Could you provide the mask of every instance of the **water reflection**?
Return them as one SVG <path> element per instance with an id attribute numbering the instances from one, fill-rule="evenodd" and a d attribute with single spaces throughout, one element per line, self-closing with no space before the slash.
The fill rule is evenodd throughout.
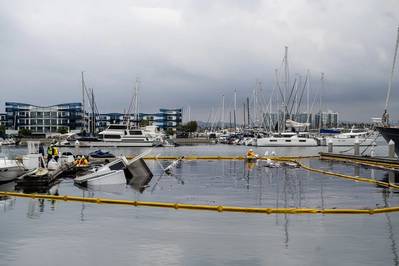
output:
<path id="1" fill-rule="evenodd" d="M 389 213 L 385 213 L 385 215 L 387 222 L 388 236 L 391 243 L 390 246 L 392 251 L 393 257 L 393 262 L 395 266 L 399 266 L 399 260 L 397 246 L 393 229 L 391 218 Z M 384 188 L 382 194 L 384 202 L 384 207 L 390 207 L 389 201 L 388 200 L 392 193 L 391 193 L 389 188 Z"/>

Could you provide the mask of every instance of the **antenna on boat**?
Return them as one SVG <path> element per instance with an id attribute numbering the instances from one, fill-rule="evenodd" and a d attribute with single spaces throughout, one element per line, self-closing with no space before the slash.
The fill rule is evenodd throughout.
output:
<path id="1" fill-rule="evenodd" d="M 387 94 L 385 104 L 384 112 L 382 118 L 382 122 L 384 126 L 389 126 L 389 116 L 387 112 L 389 101 L 392 84 L 394 73 L 395 66 L 399 43 L 399 25 L 398 28 L 396 43 L 394 53 L 393 61 L 390 78 L 389 81 Z"/>

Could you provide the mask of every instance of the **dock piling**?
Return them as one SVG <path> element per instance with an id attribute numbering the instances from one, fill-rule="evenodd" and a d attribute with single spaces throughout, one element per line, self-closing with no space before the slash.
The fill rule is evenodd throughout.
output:
<path id="1" fill-rule="evenodd" d="M 333 143 L 331 139 L 329 139 L 328 142 L 327 146 L 328 144 L 328 153 L 333 153 Z"/>
<path id="2" fill-rule="evenodd" d="M 395 142 L 392 140 L 390 140 L 388 144 L 388 157 L 390 158 L 394 158 L 395 156 Z"/>
<path id="3" fill-rule="evenodd" d="M 354 144 L 354 155 L 359 156 L 360 154 L 360 145 L 359 140 L 360 139 L 356 138 Z"/>

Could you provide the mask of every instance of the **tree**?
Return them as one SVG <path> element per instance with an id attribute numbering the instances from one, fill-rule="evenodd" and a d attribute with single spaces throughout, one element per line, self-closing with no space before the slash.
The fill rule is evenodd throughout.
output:
<path id="1" fill-rule="evenodd" d="M 195 132 L 197 130 L 198 126 L 197 122 L 195 121 L 190 121 L 186 123 L 185 128 L 186 130 L 184 131 L 189 132 Z"/>
<path id="2" fill-rule="evenodd" d="M 4 125 L 0 125 L 0 135 L 5 135 L 6 127 Z"/>
<path id="3" fill-rule="evenodd" d="M 19 128 L 18 135 L 21 137 L 27 137 L 31 135 L 31 130 L 23 128 L 21 128 L 20 130 Z"/>
<path id="4" fill-rule="evenodd" d="M 65 127 L 61 127 L 58 129 L 58 133 L 63 134 L 64 134 L 68 133 L 68 129 Z"/>
<path id="5" fill-rule="evenodd" d="M 151 125 L 150 124 L 149 120 L 145 119 L 144 119 L 140 121 L 140 127 L 143 127 Z"/>
<path id="6" fill-rule="evenodd" d="M 167 136 L 168 135 L 170 136 L 175 134 L 174 133 L 174 132 L 172 128 L 167 128 L 165 132 Z"/>

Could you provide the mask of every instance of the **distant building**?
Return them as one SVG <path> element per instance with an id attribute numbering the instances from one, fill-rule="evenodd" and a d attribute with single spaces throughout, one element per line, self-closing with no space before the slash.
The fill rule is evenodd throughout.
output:
<path id="1" fill-rule="evenodd" d="M 28 129 L 33 133 L 56 133 L 61 128 L 65 128 L 68 130 L 82 129 L 82 116 L 83 112 L 81 103 L 68 103 L 50 106 L 37 106 L 24 103 L 10 102 L 6 102 L 5 105 L 6 116 L 5 121 L 7 128 L 17 130 L 24 129 Z"/>
<path id="2" fill-rule="evenodd" d="M 176 130 L 177 126 L 178 126 L 182 124 L 182 109 L 180 108 L 178 109 L 160 109 L 160 113 L 157 113 L 154 117 L 154 124 L 160 128 L 164 129 L 168 129 L 169 128 L 173 130 Z"/>
<path id="3" fill-rule="evenodd" d="M 320 112 L 315 114 L 315 118 L 312 125 L 314 129 L 315 128 L 337 128 L 338 126 L 338 113 L 330 110 L 326 112 Z"/>
<path id="4" fill-rule="evenodd" d="M 182 109 L 160 109 L 159 113 L 139 113 L 139 121 L 146 120 L 148 121 L 149 125 L 154 125 L 164 130 L 169 129 L 176 130 L 177 127 L 182 124 Z M 105 114 L 101 114 L 97 115 L 96 119 L 96 123 L 99 130 L 105 129 L 109 124 L 121 124 L 129 120 L 132 123 L 136 123 L 134 115 L 127 116 L 121 113 L 107 113 Z"/>
<path id="5" fill-rule="evenodd" d="M 6 126 L 6 118 L 7 114 L 5 113 L 0 113 L 0 126 Z"/>

